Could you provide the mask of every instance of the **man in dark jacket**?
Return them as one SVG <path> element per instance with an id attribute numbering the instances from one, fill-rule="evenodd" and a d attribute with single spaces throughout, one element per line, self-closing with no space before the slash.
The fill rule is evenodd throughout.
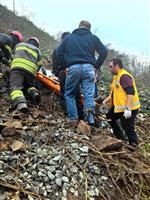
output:
<path id="1" fill-rule="evenodd" d="M 62 107 L 65 114 L 67 114 L 67 111 L 65 97 L 64 98 L 65 90 L 66 73 L 66 66 L 65 61 L 64 61 L 60 63 L 58 63 L 57 58 L 57 54 L 56 56 L 57 51 L 57 47 L 56 47 L 53 52 L 52 59 L 53 69 L 53 73 L 58 77 L 60 84 L 60 102 Z M 83 107 L 81 103 L 80 87 L 79 89 L 79 86 L 76 92 L 75 97 L 75 98 L 77 106 L 77 110 L 79 117 L 79 119 L 83 119 L 84 118 Z M 69 32 L 63 32 L 61 36 L 61 41 L 67 36 L 71 33 Z"/>
<path id="2" fill-rule="evenodd" d="M 23 41 L 23 35 L 18 31 L 14 31 L 12 32 L 11 32 L 10 36 L 3 33 L 0 33 L 0 91 L 3 95 L 8 93 L 9 77 L 9 73 L 10 69 L 9 65 L 11 61 L 12 57 L 12 52 L 15 45 Z"/>
<path id="3" fill-rule="evenodd" d="M 11 53 L 16 44 L 23 41 L 23 37 L 21 33 L 18 31 L 14 31 L 12 32 L 11 32 L 10 36 L 7 35 L 3 33 L 0 33 L 0 62 L 5 63 L 3 64 L 8 64 L 11 58 Z"/>
<path id="4" fill-rule="evenodd" d="M 14 57 L 11 64 L 10 83 L 10 95 L 12 102 L 12 110 L 23 111 L 21 112 L 26 112 L 28 111 L 27 102 L 25 95 L 25 93 L 33 104 L 38 104 L 40 101 L 40 96 L 37 90 L 34 86 L 35 77 L 37 72 L 42 65 L 41 54 L 39 47 L 40 44 L 38 38 L 35 37 L 31 37 L 28 41 L 28 43 L 21 43 L 17 45 L 16 46 L 14 50 Z"/>
<path id="5" fill-rule="evenodd" d="M 87 21 L 82 20 L 79 25 L 79 28 L 76 29 L 69 35 L 64 39 L 57 49 L 57 57 L 59 64 L 65 60 L 68 70 L 66 79 L 65 92 L 65 96 L 67 107 L 69 117 L 70 121 L 74 123 L 78 122 L 78 118 L 77 109 L 75 101 L 75 95 L 77 87 L 80 85 L 82 93 L 84 97 L 84 120 L 93 126 L 94 122 L 94 118 L 92 112 L 88 112 L 94 110 L 94 100 L 95 82 L 94 84 L 95 77 L 94 68 L 98 69 L 103 63 L 106 58 L 107 54 L 107 50 L 98 37 L 94 35 L 90 32 L 91 24 Z M 96 61 L 95 55 L 95 51 L 99 55 Z"/>

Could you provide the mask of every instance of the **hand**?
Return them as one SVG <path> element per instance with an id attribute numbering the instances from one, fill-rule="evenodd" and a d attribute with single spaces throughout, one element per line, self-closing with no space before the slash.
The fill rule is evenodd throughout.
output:
<path id="1" fill-rule="evenodd" d="M 131 118 L 132 114 L 132 111 L 131 110 L 126 108 L 124 112 L 124 115 L 122 115 L 126 118 L 125 119 Z"/>
<path id="2" fill-rule="evenodd" d="M 102 109 L 107 108 L 107 104 L 104 99 L 101 104 L 101 107 Z"/>
<path id="3" fill-rule="evenodd" d="M 2 63 L 8 65 L 10 64 L 10 61 L 3 57 L 2 59 Z"/>

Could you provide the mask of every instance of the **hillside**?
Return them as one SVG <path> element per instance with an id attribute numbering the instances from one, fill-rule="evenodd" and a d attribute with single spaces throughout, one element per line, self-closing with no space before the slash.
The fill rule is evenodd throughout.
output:
<path id="1" fill-rule="evenodd" d="M 133 73 L 137 81 L 140 98 L 142 107 L 137 118 L 136 128 L 139 139 L 139 148 L 133 148 L 125 141 L 118 140 L 114 136 L 105 115 L 109 108 L 95 107 L 95 120 L 98 127 L 84 128 L 82 120 L 77 127 L 70 125 L 68 118 L 64 114 L 59 102 L 59 98 L 54 91 L 44 87 L 40 89 L 41 97 L 41 103 L 38 105 L 34 105 L 28 100 L 29 113 L 10 112 L 9 108 L 11 104 L 9 95 L 0 91 L 0 189 L 0 200 L 150 200 L 150 136 L 149 132 L 150 128 L 150 118 L 146 113 L 150 114 L 150 92 L 149 88 L 150 84 L 150 67 L 137 62 L 135 58 L 111 49 L 107 46 L 109 53 L 107 58 L 99 74 L 98 88 L 101 96 L 104 98 L 109 90 L 109 85 L 112 77 L 108 70 L 107 66 L 109 60 L 115 57 L 120 57 L 123 61 L 124 65 Z M 9 33 L 13 30 L 21 30 L 26 40 L 29 36 L 33 35 L 39 38 L 42 44 L 42 51 L 49 54 L 56 44 L 55 39 L 35 26 L 34 24 L 25 17 L 19 17 L 5 7 L 0 5 L 0 32 Z"/>
<path id="2" fill-rule="evenodd" d="M 11 31 L 16 30 L 20 31 L 24 36 L 25 40 L 29 37 L 31 36 L 38 37 L 41 43 L 41 48 L 42 52 L 47 53 L 51 53 L 52 49 L 53 49 L 57 42 L 54 38 L 47 33 L 43 31 L 36 26 L 29 20 L 25 17 L 21 17 L 16 15 L 5 7 L 0 4 L 0 32 L 3 32 L 9 34 Z"/>

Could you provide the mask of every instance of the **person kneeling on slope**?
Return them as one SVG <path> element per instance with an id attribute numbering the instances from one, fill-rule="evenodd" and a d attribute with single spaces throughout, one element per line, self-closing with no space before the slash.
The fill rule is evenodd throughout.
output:
<path id="1" fill-rule="evenodd" d="M 14 57 L 11 64 L 10 83 L 10 97 L 12 101 L 12 105 L 11 110 L 15 110 L 19 111 L 26 112 L 28 111 L 27 102 L 25 95 L 27 95 L 31 102 L 31 103 L 36 104 L 40 103 L 40 95 L 38 91 L 34 86 L 35 76 L 37 72 L 42 65 L 41 54 L 39 47 L 40 44 L 38 39 L 34 37 L 31 37 L 28 41 L 27 43 L 21 43 L 17 45 L 16 46 L 14 52 Z"/>

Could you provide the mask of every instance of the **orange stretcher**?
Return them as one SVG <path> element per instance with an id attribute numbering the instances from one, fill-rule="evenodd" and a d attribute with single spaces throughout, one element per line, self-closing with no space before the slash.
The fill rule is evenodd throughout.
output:
<path id="1" fill-rule="evenodd" d="M 60 84 L 58 80 L 57 81 L 57 77 L 53 76 L 49 77 L 45 75 L 40 72 L 37 72 L 36 79 L 40 81 L 50 88 L 51 91 L 54 91 L 58 96 L 60 92 Z"/>
<path id="2" fill-rule="evenodd" d="M 49 77 L 41 73 L 42 72 L 37 72 L 36 77 L 36 79 L 40 81 L 46 85 L 50 90 L 54 92 L 58 95 L 60 94 L 60 84 L 58 79 L 56 78 L 58 77 L 53 76 Z M 81 93 L 81 103 L 83 106 L 84 102 L 83 95 Z"/>

